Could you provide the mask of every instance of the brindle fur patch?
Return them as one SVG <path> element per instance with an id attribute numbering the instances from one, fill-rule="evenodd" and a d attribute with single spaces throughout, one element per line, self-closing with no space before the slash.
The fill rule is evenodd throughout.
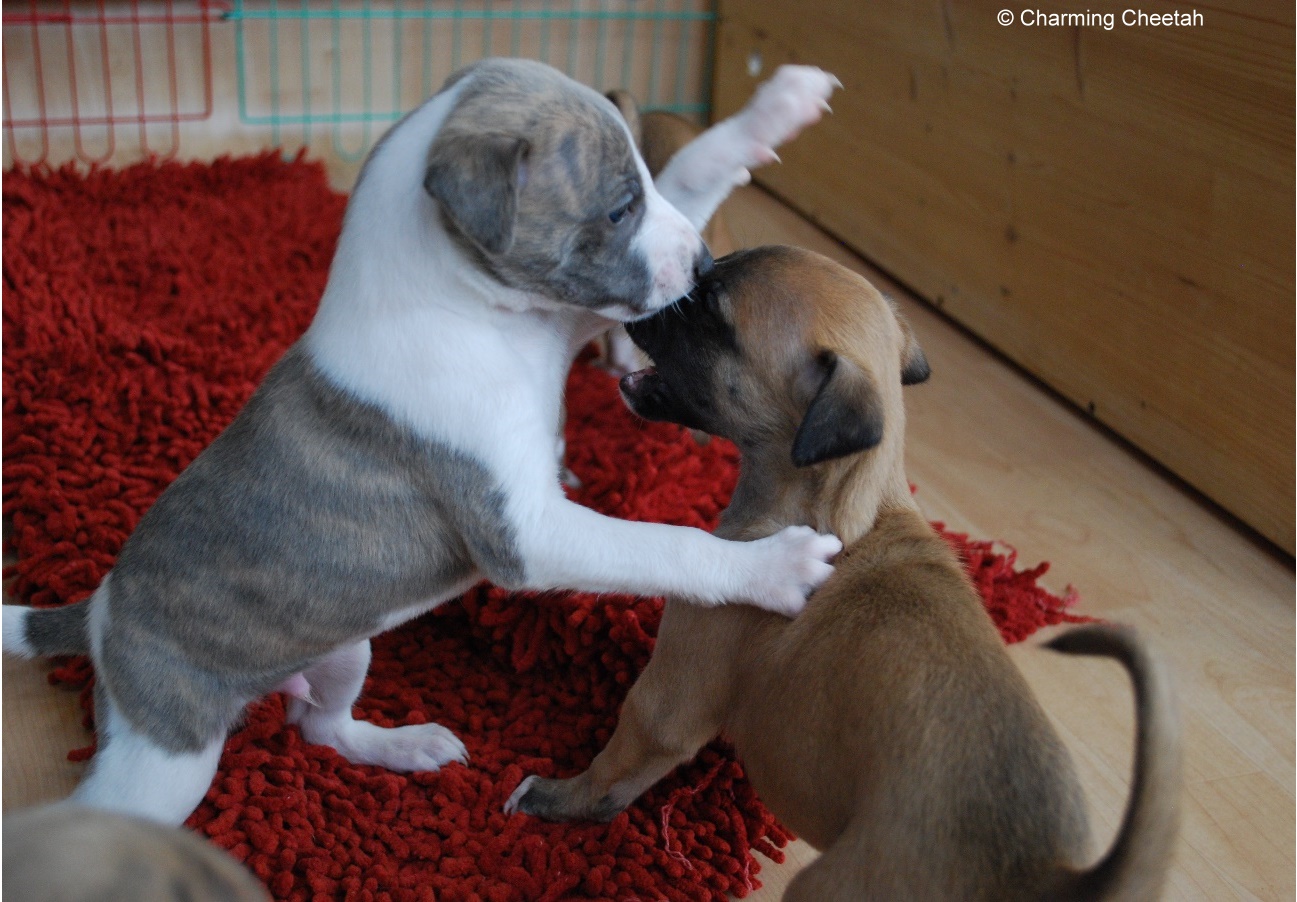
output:
<path id="1" fill-rule="evenodd" d="M 549 67 L 523 60 L 488 60 L 477 64 L 428 152 L 430 161 L 441 157 L 444 146 L 454 141 L 467 148 L 488 136 L 512 136 L 527 140 L 529 148 L 522 176 L 507 187 L 516 194 L 512 213 L 504 204 L 487 213 L 511 217 L 512 244 L 498 252 L 482 245 L 463 227 L 452 198 L 435 193 L 451 238 L 483 269 L 505 285 L 593 309 L 621 304 L 639 310 L 649 295 L 653 279 L 646 260 L 631 247 L 642 220 L 644 187 L 630 136 L 611 101 L 588 89 L 573 90 L 573 83 Z M 609 217 L 627 194 L 636 201 L 618 223 Z"/>
<path id="2" fill-rule="evenodd" d="M 483 466 L 458 452 L 422 438 L 325 380 L 299 344 L 287 352 L 233 423 L 174 482 L 143 517 L 118 558 L 106 597 L 100 675 L 127 721 L 169 750 L 193 752 L 220 736 L 244 705 L 338 646 L 377 631 L 386 616 L 433 599 L 478 569 L 501 583 L 521 582 L 524 572 L 500 492 Z"/>

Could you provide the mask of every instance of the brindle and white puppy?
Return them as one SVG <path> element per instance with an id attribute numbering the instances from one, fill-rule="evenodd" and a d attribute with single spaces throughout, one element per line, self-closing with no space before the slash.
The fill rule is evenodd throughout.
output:
<path id="1" fill-rule="evenodd" d="M 834 532 L 847 543 L 834 574 L 793 622 L 749 608 L 705 609 L 668 602 L 651 661 L 630 692 L 611 740 L 585 773 L 568 780 L 526 779 L 506 807 L 552 819 L 609 819 L 721 731 L 731 737 L 761 798 L 782 821 L 824 854 L 795 878 L 784 900 L 1149 900 L 1158 897 L 1174 844 L 1180 776 L 1179 729 L 1166 676 L 1133 632 L 1116 626 L 1087 626 L 1067 632 L 1050 644 L 1068 653 L 1113 656 L 1128 669 L 1135 685 L 1138 731 L 1134 785 L 1125 820 L 1111 851 L 1089 869 L 1087 815 L 1070 757 L 1014 664 L 955 556 L 919 513 L 904 473 L 902 385 L 927 379 L 928 365 L 907 326 L 868 281 L 817 254 L 790 248 L 762 248 L 724 258 L 695 291 L 695 299 L 627 329 L 657 367 L 622 379 L 624 399 L 639 414 L 700 429 L 735 440 L 742 452 L 741 476 L 717 534 L 753 540 L 794 523 Z"/>
<path id="2" fill-rule="evenodd" d="M 635 98 L 628 91 L 616 90 L 607 94 L 624 118 L 651 174 L 656 180 L 679 150 L 696 139 L 701 131 L 698 126 L 681 116 L 660 110 L 641 112 Z M 623 325 L 619 324 L 597 339 L 599 354 L 596 363 L 611 373 L 620 376 L 647 366 L 649 361 L 630 339 Z M 739 248 L 726 222 L 723 207 L 715 213 L 702 231 L 702 235 L 713 256 L 725 256 Z"/>
<path id="3" fill-rule="evenodd" d="M 508 587 L 683 595 L 707 605 L 735 599 L 791 614 L 830 573 L 839 540 L 796 526 L 758 543 L 727 543 L 700 530 L 615 520 L 568 501 L 559 484 L 555 450 L 564 380 L 576 351 L 611 322 L 652 314 L 685 293 L 712 260 L 697 231 L 749 168 L 773 158 L 772 148 L 818 118 L 835 81 L 817 68 L 782 68 L 742 113 L 718 125 L 673 160 L 656 188 L 612 102 L 540 63 L 489 59 L 452 78 L 442 92 L 398 123 L 370 153 L 351 198 L 324 295 L 311 327 L 274 368 L 237 418 L 166 490 L 128 538 L 113 569 L 87 602 L 51 612 L 4 607 L 4 650 L 21 654 L 90 653 L 95 663 L 99 750 L 72 800 L 168 822 L 183 822 L 208 790 L 229 729 L 248 703 L 280 686 L 295 697 L 288 714 L 308 741 L 332 746 L 351 761 L 415 772 L 466 759 L 460 739 L 436 723 L 384 729 L 351 717 L 370 659 L 370 637 L 438 606 L 484 578 Z"/>

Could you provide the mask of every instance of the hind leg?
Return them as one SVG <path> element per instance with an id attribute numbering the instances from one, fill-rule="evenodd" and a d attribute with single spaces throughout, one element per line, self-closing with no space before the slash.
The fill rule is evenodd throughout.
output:
<path id="1" fill-rule="evenodd" d="M 896 812 L 885 818 L 877 808 L 862 809 L 816 859 L 793 878 L 783 897 L 783 902 L 891 902 L 898 899 L 934 900 L 995 899 L 1015 897 L 1007 885 L 987 890 L 986 876 L 996 870 L 986 862 L 949 854 L 951 846 L 936 833 L 915 826 L 913 821 Z"/>
<path id="2" fill-rule="evenodd" d="M 224 745 L 224 736 L 195 753 L 177 753 L 163 748 L 135 729 L 118 713 L 106 693 L 96 692 L 96 718 L 99 725 L 100 744 L 86 775 L 67 802 L 137 816 L 170 825 L 181 825 L 203 799 L 213 780 Z"/>
<path id="3" fill-rule="evenodd" d="M 307 742 L 330 746 L 353 763 L 375 765 L 402 772 L 433 771 L 450 762 L 467 762 L 467 750 L 450 730 L 437 724 L 410 725 L 394 728 L 385 728 L 352 718 L 352 706 L 360 693 L 371 657 L 370 640 L 363 640 L 337 649 L 305 673 L 310 689 L 311 700 L 294 699 L 289 708 L 288 721 L 297 724 Z"/>
<path id="4" fill-rule="evenodd" d="M 832 902 L 836 900 L 858 902 L 899 898 L 904 898 L 905 894 L 889 896 L 878 894 L 872 886 L 867 885 L 865 874 L 870 867 L 885 868 L 885 863 L 858 860 L 851 849 L 836 844 L 797 874 L 789 885 L 783 897 L 783 902 Z"/>

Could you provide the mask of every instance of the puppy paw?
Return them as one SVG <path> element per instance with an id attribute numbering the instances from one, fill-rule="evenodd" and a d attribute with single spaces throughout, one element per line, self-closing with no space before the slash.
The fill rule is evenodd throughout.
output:
<path id="1" fill-rule="evenodd" d="M 392 728 L 394 761 L 387 766 L 394 770 L 413 772 L 439 770 L 442 766 L 452 763 L 468 764 L 468 752 L 461 740 L 450 730 L 438 724 L 433 723 Z"/>
<path id="2" fill-rule="evenodd" d="M 329 735 L 316 735 L 309 722 L 303 722 L 303 734 L 310 741 L 329 745 L 353 763 L 374 765 L 400 772 L 422 772 L 435 771 L 452 762 L 468 763 L 467 749 L 455 734 L 445 727 L 434 723 L 410 725 L 393 728 L 382 728 L 368 722 L 351 721 Z"/>
<path id="3" fill-rule="evenodd" d="M 520 813 L 551 821 L 589 820 L 608 822 L 626 806 L 614 804 L 610 798 L 604 798 L 592 806 L 585 802 L 580 778 L 562 780 L 545 778 L 534 775 L 524 779 L 509 797 L 504 806 L 504 812 L 509 815 Z"/>
<path id="4" fill-rule="evenodd" d="M 808 595 L 824 583 L 835 570 L 830 562 L 842 549 L 842 543 L 836 536 L 819 534 L 807 526 L 790 526 L 771 536 L 752 543 L 763 566 L 753 584 L 751 593 L 747 596 L 752 604 L 769 611 L 792 617 L 799 613 L 805 606 Z"/>
<path id="5" fill-rule="evenodd" d="M 755 144 L 753 166 L 779 160 L 774 148 L 790 140 L 811 124 L 817 123 L 825 112 L 832 112 L 827 100 L 836 88 L 842 88 L 841 82 L 833 75 L 813 66 L 785 65 L 779 68 L 771 79 L 760 86 L 753 98 L 739 115 L 743 131 Z"/>
<path id="6" fill-rule="evenodd" d="M 525 777 L 506 801 L 503 809 L 506 814 L 512 815 L 516 813 L 533 814 L 525 800 L 532 786 L 538 781 L 544 779 L 534 775 Z"/>

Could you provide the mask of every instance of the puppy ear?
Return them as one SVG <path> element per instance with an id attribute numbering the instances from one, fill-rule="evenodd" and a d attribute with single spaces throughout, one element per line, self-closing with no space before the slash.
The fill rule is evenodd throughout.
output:
<path id="1" fill-rule="evenodd" d="M 615 105 L 628 127 L 637 148 L 642 145 L 642 130 L 638 104 L 632 94 L 622 89 L 615 89 L 606 93 L 606 97 Z"/>
<path id="2" fill-rule="evenodd" d="M 821 376 L 820 384 L 794 437 L 792 459 L 795 466 L 803 467 L 875 447 L 883 437 L 883 406 L 871 377 L 856 365 L 825 349 L 817 357 L 813 366 Z"/>
<path id="3" fill-rule="evenodd" d="M 501 134 L 470 134 L 439 137 L 430 149 L 424 183 L 425 190 L 438 201 L 445 214 L 462 233 L 485 251 L 497 255 L 509 249 L 513 240 L 519 193 L 526 181 L 526 160 L 531 145 L 523 138 Z"/>
<path id="4" fill-rule="evenodd" d="M 897 320 L 901 328 L 903 338 L 901 356 L 901 383 L 906 386 L 921 383 L 927 380 L 931 374 L 930 366 L 923 351 L 919 345 L 911 327 L 907 320 L 897 312 Z"/>

